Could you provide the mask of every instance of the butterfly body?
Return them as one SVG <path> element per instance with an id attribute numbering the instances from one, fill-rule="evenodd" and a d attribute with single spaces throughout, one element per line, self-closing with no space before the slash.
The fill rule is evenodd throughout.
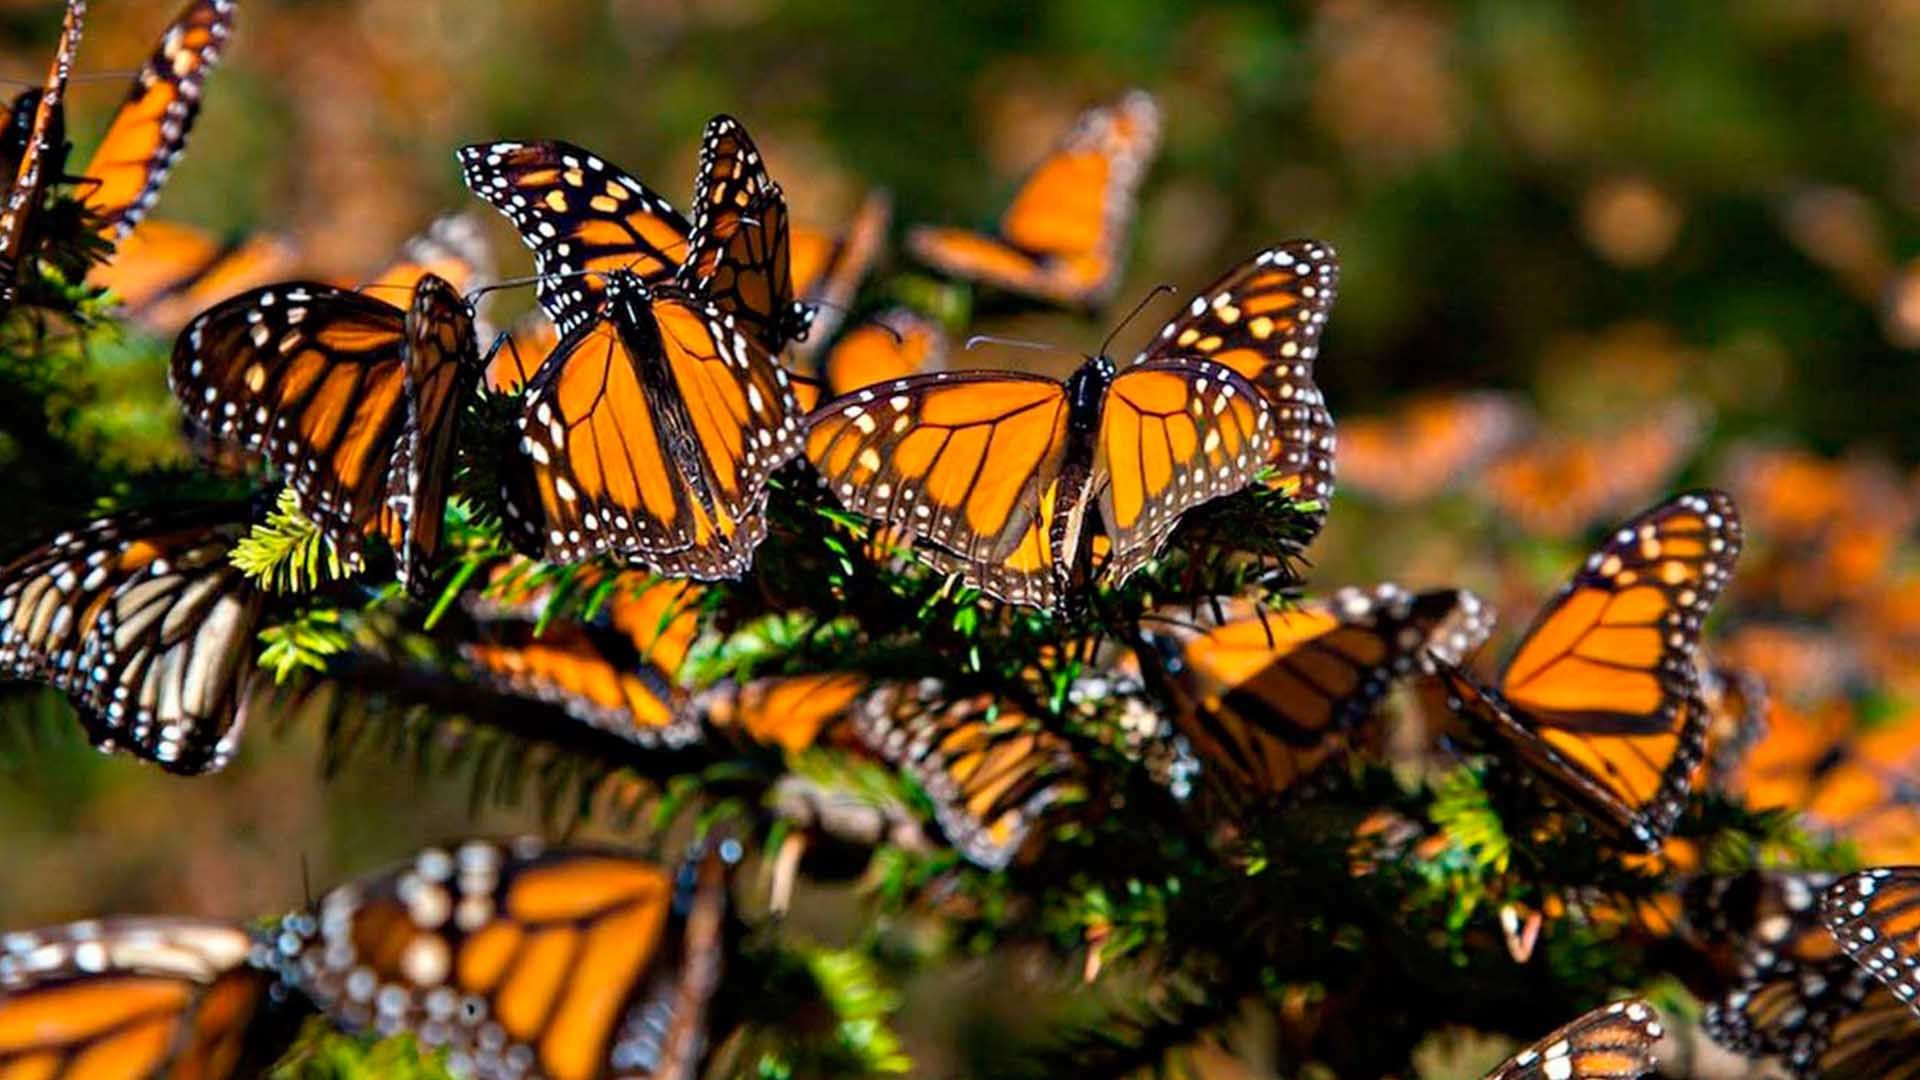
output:
<path id="1" fill-rule="evenodd" d="M 744 574 L 765 531 L 764 510 L 769 476 L 800 450 L 799 410 L 786 372 L 730 314 L 672 284 L 650 285 L 634 274 L 609 273 L 602 313 L 564 338 L 534 375 L 520 417 L 518 450 L 510 457 L 504 492 L 510 531 L 521 548 L 562 563 L 605 553 L 625 557 L 670 576 L 715 580 Z"/>

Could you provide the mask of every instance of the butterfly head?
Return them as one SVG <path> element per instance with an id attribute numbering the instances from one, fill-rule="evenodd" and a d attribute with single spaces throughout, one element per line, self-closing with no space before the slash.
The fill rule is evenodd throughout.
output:
<path id="1" fill-rule="evenodd" d="M 1070 410 L 1070 423 L 1077 432 L 1084 427 L 1090 435 L 1098 424 L 1107 389 L 1116 376 L 1116 367 L 1110 358 L 1102 354 L 1088 357 L 1082 365 L 1067 381 L 1067 394 Z"/>

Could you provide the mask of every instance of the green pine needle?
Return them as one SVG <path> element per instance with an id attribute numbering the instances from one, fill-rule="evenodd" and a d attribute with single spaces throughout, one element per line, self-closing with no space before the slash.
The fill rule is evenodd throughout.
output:
<path id="1" fill-rule="evenodd" d="M 234 565 L 263 588 L 277 592 L 308 592 L 317 589 L 324 581 L 345 579 L 350 573 L 337 550 L 318 525 L 302 512 L 292 488 L 283 488 L 271 513 L 235 545 L 230 557 Z"/>

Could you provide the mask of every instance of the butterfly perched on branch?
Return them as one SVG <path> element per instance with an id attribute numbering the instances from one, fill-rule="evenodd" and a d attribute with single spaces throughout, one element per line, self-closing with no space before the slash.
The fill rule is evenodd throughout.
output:
<path id="1" fill-rule="evenodd" d="M 1654 851 L 1682 809 L 1693 772 L 1701 759 L 1709 715 L 1700 692 L 1697 655 L 1703 622 L 1733 569 L 1741 548 L 1740 522 L 1731 499 L 1716 491 L 1698 491 L 1676 496 L 1621 524 L 1536 618 L 1504 670 L 1496 691 L 1483 686 L 1451 665 L 1440 668 L 1455 706 L 1603 829 L 1623 840 Z"/>
<path id="2" fill-rule="evenodd" d="M 502 142 L 467 146 L 458 153 L 468 189 L 508 217 L 534 254 L 540 303 L 564 336 L 591 323 L 606 308 L 611 273 L 626 272 L 648 286 L 672 285 L 689 296 L 712 304 L 772 356 L 806 332 L 812 309 L 795 301 L 786 202 L 745 129 L 733 118 L 720 115 L 709 122 L 701 145 L 691 224 L 665 199 L 595 154 L 560 141 Z"/>
<path id="3" fill-rule="evenodd" d="M 917 258 L 943 272 L 1030 297 L 1089 309 L 1104 303 L 1118 283 L 1138 189 L 1159 145 L 1161 112 L 1152 96 L 1136 89 L 1112 103 L 1086 110 L 1053 150 L 1027 176 L 991 235 L 953 228 L 921 226 L 908 233 L 907 246 Z"/>
<path id="4" fill-rule="evenodd" d="M 275 939 L 281 976 L 339 1025 L 380 1035 L 410 1032 L 426 1049 L 443 1051 L 452 1073 L 494 1080 L 523 1075 L 572 1080 L 639 1075 L 665 1080 L 695 1076 L 708 1043 L 707 1009 L 722 977 L 726 960 L 730 865 L 739 855 L 736 842 L 716 839 L 676 868 L 614 850 L 547 846 L 531 838 L 501 842 L 478 840 L 422 851 L 406 864 L 335 887 L 311 909 L 288 915 Z"/>
<path id="5" fill-rule="evenodd" d="M 0 570 L 0 673 L 53 685 L 69 695 L 91 742 L 103 750 L 124 751 L 185 775 L 220 768 L 231 759 L 245 722 L 246 687 L 255 669 L 256 632 L 265 600 L 228 558 L 245 525 L 237 506 L 122 512 L 59 534 Z"/>
<path id="6" fill-rule="evenodd" d="M 399 580 L 420 591 L 439 547 L 459 414 L 482 374 L 470 309 L 462 296 L 436 275 L 421 276 L 405 309 L 368 295 L 313 282 L 281 283 L 242 294 L 198 316 L 176 341 L 168 379 L 195 435 L 214 449 L 261 457 L 281 471 L 306 512 L 353 569 L 363 566 L 363 537 L 378 536 L 392 546 Z"/>
<path id="7" fill-rule="evenodd" d="M 1301 242 L 1263 251 L 1200 293 L 1127 368 L 1093 356 L 1064 383 L 1046 376 L 1004 371 L 953 371 L 911 375 L 844 395 L 818 408 L 810 418 L 805 451 L 825 487 L 847 508 L 907 534 L 923 560 L 1004 602 L 1052 609 L 1091 580 L 1118 585 L 1156 556 L 1186 511 L 1266 476 L 1306 500 L 1331 495 L 1333 431 L 1310 373 L 1315 341 L 1332 297 L 1333 255 L 1321 245 Z M 1104 562 L 1089 565 L 1096 530 L 1108 545 Z"/>
<path id="8" fill-rule="evenodd" d="M 117 917 L 0 935 L 0 1073 L 8 1076 L 166 1078 L 173 1080 L 217 1080 L 258 1074 L 292 1039 L 291 1025 L 280 1021 L 270 997 L 271 975 L 249 965 L 257 947 L 244 926 L 211 920 L 161 917 Z"/>
<path id="9" fill-rule="evenodd" d="M 1472 593 L 1454 589 L 1414 593 L 1385 583 L 1370 589 L 1343 589 L 1329 597 L 1282 608 L 1264 608 L 1238 599 L 1211 609 L 1162 611 L 1141 623 L 1143 665 L 1171 703 L 1174 723 L 1200 756 L 1207 773 L 1222 784 L 1261 797 L 1283 795 L 1365 735 L 1360 729 L 1396 680 L 1432 670 L 1434 658 L 1454 664 L 1478 648 L 1491 630 L 1492 616 Z"/>

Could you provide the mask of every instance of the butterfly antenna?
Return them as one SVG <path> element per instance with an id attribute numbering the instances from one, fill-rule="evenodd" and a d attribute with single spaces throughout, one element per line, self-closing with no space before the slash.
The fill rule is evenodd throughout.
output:
<path id="1" fill-rule="evenodd" d="M 965 342 L 964 350 L 971 351 L 981 344 L 990 344 L 1067 355 L 1080 355 L 1061 347 L 1044 343 L 985 334 L 975 334 Z"/>
<path id="2" fill-rule="evenodd" d="M 1172 284 L 1162 283 L 1150 290 L 1122 320 L 1114 328 L 1103 342 L 1099 350 L 1099 355 L 1105 355 L 1115 338 L 1143 311 L 1160 295 L 1174 293 L 1178 291 Z"/>
<path id="3" fill-rule="evenodd" d="M 556 274 L 542 274 L 506 279 L 475 288 L 464 296 L 470 308 L 482 297 L 492 292 L 529 285 L 536 285 L 547 280 L 559 280 L 602 275 L 603 271 L 593 270 L 582 270 Z"/>

